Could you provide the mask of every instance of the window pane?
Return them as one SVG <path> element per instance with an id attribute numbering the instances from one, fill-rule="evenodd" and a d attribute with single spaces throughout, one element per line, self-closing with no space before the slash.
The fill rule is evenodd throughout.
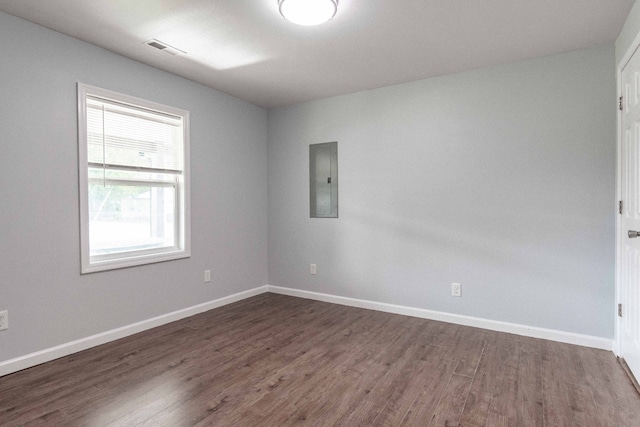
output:
<path id="1" fill-rule="evenodd" d="M 167 187 L 131 185 L 106 185 L 89 183 L 90 256 L 96 256 L 131 251 L 173 247 L 177 246 L 175 239 L 175 228 L 176 196 L 174 187 Z"/>

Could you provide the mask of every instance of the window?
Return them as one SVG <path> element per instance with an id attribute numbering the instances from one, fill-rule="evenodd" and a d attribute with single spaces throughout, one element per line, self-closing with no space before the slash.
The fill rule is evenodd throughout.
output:
<path id="1" fill-rule="evenodd" d="M 79 146 L 79 172 L 80 180 L 82 273 L 112 269 L 182 258 L 190 256 L 189 221 L 189 113 L 185 111 L 78 83 Z"/>

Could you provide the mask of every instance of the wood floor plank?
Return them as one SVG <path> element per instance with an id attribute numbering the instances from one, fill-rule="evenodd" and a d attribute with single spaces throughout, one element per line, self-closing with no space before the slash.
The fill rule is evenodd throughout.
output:
<path id="1" fill-rule="evenodd" d="M 425 369 L 426 378 L 421 378 L 421 388 L 416 396 L 411 403 L 404 417 L 399 425 L 405 426 L 422 425 L 427 425 L 433 417 L 440 402 L 441 398 L 454 372 L 457 361 L 449 359 L 430 359 L 428 365 Z"/>
<path id="2" fill-rule="evenodd" d="M 472 383 L 472 379 L 464 376 L 453 374 L 442 396 L 430 423 L 428 425 L 429 427 L 444 426 L 455 426 L 459 425 L 459 421 Z"/>
<path id="3" fill-rule="evenodd" d="M 499 415 L 493 412 L 490 412 L 487 420 L 486 427 L 508 427 L 513 426 L 516 424 L 511 424 L 506 416 Z"/>
<path id="4" fill-rule="evenodd" d="M 490 406 L 493 395 L 487 391 L 488 375 L 486 372 L 480 372 L 474 377 L 459 423 L 461 427 L 482 427 L 486 425 L 489 414 Z"/>
<path id="5" fill-rule="evenodd" d="M 272 294 L 264 294 L 0 378 L 0 426 L 46 425 L 83 426 L 286 426 L 290 425 L 483 427 L 488 426 L 640 426 L 640 398 L 611 352 L 373 311 Z"/>
<path id="6" fill-rule="evenodd" d="M 521 349 L 519 360 L 517 381 L 518 387 L 515 401 L 517 417 L 516 418 L 516 425 L 524 425 L 540 427 L 544 426 L 543 401 L 543 385 L 541 361 L 541 357 L 539 352 L 532 352 Z M 592 401 L 589 396 L 582 396 L 585 397 L 584 405 L 589 405 Z"/>

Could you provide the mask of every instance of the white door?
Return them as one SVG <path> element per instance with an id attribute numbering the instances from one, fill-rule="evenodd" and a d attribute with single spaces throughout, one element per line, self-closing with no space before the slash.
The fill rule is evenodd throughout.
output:
<path id="1" fill-rule="evenodd" d="M 640 378 L 640 238 L 635 234 L 640 231 L 640 53 L 636 52 L 624 68 L 621 75 L 622 107 L 621 162 L 620 166 L 622 209 L 619 259 L 620 275 L 620 294 L 623 314 L 620 320 L 620 333 L 621 353 L 636 378 Z"/>

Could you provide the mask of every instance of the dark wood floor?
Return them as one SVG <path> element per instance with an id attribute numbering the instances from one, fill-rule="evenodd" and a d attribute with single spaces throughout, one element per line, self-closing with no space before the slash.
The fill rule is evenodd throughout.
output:
<path id="1" fill-rule="evenodd" d="M 0 378 L 0 425 L 109 426 L 178 426 L 201 425 L 230 426 L 336 425 L 353 426 L 640 426 L 640 398 L 611 352 L 592 349 L 443 323 L 271 294 L 265 294 Z"/>

